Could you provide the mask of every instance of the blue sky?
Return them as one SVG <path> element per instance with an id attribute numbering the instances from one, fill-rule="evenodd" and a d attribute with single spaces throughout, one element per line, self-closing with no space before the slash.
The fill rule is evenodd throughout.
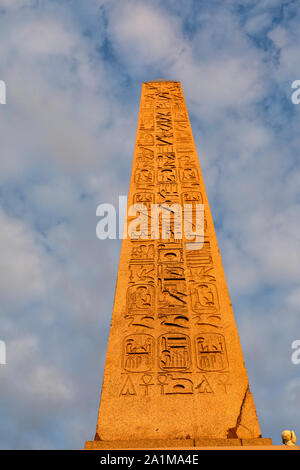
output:
<path id="1" fill-rule="evenodd" d="M 0 367 L 0 447 L 4 449 L 37 449 L 82 448 L 85 440 L 92 438 L 95 430 L 121 241 L 99 241 L 95 236 L 97 204 L 114 203 L 128 191 L 142 82 L 158 78 L 181 80 L 212 211 L 251 386 L 263 435 L 279 443 L 281 430 L 293 428 L 300 437 L 300 367 L 291 363 L 291 343 L 300 337 L 300 139 L 300 106 L 291 103 L 291 83 L 300 78 L 300 2 L 272 0 L 249 1 L 103 0 L 0 0 L 0 78 L 7 84 L 7 104 L 0 107 L 1 166 L 0 179 L 0 290 L 1 306 L 0 339 L 7 343 L 7 365 Z"/>

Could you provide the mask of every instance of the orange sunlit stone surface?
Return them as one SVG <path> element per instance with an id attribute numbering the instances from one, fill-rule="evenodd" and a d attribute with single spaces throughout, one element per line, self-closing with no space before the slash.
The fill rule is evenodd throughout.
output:
<path id="1" fill-rule="evenodd" d="M 204 204 L 204 243 L 187 250 L 187 239 L 177 239 L 173 232 L 168 239 L 152 239 L 150 228 L 148 240 L 129 238 L 123 240 L 118 275 L 95 440 L 86 443 L 86 448 L 124 448 L 216 446 L 271 445 L 271 439 L 262 439 L 253 399 L 249 389 L 248 379 L 214 228 L 185 102 L 180 82 L 158 80 L 143 84 L 128 204 L 141 203 L 148 207 L 152 204 Z"/>

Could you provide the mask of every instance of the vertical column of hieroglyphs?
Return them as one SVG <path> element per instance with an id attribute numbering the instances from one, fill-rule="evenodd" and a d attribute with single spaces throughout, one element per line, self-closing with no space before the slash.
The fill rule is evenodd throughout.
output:
<path id="1" fill-rule="evenodd" d="M 203 235 L 198 236 L 192 241 L 184 237 L 183 249 L 186 266 L 186 274 L 188 282 L 188 301 L 192 333 L 191 342 L 194 353 L 194 391 L 203 395 L 215 393 L 227 387 L 227 373 L 224 378 L 219 373 L 228 370 L 228 362 L 224 336 L 219 333 L 221 318 L 217 287 L 215 265 L 212 247 L 213 242 L 216 248 L 216 242 L 210 222 L 211 218 L 203 184 L 189 120 L 181 87 L 179 84 L 177 93 L 173 95 L 174 134 L 176 157 L 178 168 L 182 206 L 188 207 L 187 223 L 191 223 L 191 229 L 195 232 L 196 204 L 204 204 L 204 231 Z M 209 373 L 218 372 L 218 374 L 206 374 Z M 213 377 L 214 383 L 210 382 Z"/>
<path id="2" fill-rule="evenodd" d="M 176 205 L 181 206 L 181 198 L 179 169 L 175 145 L 175 132 L 174 108 L 177 104 L 177 98 L 181 88 L 177 82 L 161 82 L 157 97 L 155 114 L 156 126 L 156 145 L 155 149 L 157 165 L 157 203 L 163 207 L 162 211 L 168 211 L 170 218 L 170 230 L 164 233 L 162 221 L 160 225 L 160 237 L 157 243 L 157 272 L 158 276 L 157 293 L 157 341 L 158 369 L 157 382 L 160 386 L 160 394 L 168 396 L 175 395 L 189 395 L 193 393 L 192 368 L 192 357 L 190 331 L 190 319 L 187 300 L 188 294 L 185 270 L 182 231 L 177 232 L 175 224 Z"/>
<path id="3" fill-rule="evenodd" d="M 138 226 L 129 231 L 130 257 L 127 276 L 128 280 L 125 315 L 126 325 L 126 333 L 123 339 L 122 358 L 122 375 L 120 397 L 138 396 L 142 393 L 148 393 L 151 378 L 149 374 L 153 369 L 154 365 L 155 345 L 154 331 L 156 314 L 156 273 L 155 269 L 156 259 L 155 241 L 151 236 L 151 205 L 155 203 L 156 164 L 155 159 L 155 140 L 154 136 L 155 126 L 155 110 L 156 88 L 143 85 L 140 112 L 137 134 L 131 191 L 129 197 L 129 205 L 136 205 L 137 214 L 144 213 L 148 214 L 148 227 L 145 231 L 144 226 Z M 129 215 L 128 220 L 129 227 L 134 217 Z"/>
<path id="4" fill-rule="evenodd" d="M 156 332 L 158 363 L 157 383 L 161 386 L 161 394 L 170 395 L 187 395 L 213 393 L 205 372 L 220 371 L 226 368 L 227 360 L 224 339 L 222 335 L 215 333 L 220 317 L 215 277 L 213 271 L 213 260 L 210 248 L 209 231 L 205 217 L 205 240 L 197 238 L 192 242 L 184 236 L 184 231 L 177 233 L 174 224 L 172 206 L 178 204 L 182 207 L 188 205 L 185 221 L 195 231 L 196 204 L 203 204 L 198 165 L 191 130 L 184 99 L 180 84 L 175 82 L 158 84 L 155 106 L 155 155 L 157 163 L 156 200 L 158 204 L 167 204 L 171 219 L 171 229 L 165 237 L 160 224 L 160 241 L 156 244 L 158 281 L 156 292 L 157 317 Z"/>
<path id="5" fill-rule="evenodd" d="M 177 104 L 176 98 L 181 89 L 179 84 L 174 82 L 145 83 L 143 87 L 134 166 L 134 192 L 131 203 L 142 204 L 147 209 L 149 222 L 147 233 L 130 232 L 131 254 L 129 269 L 129 284 L 127 289 L 126 310 L 126 318 L 128 326 L 122 353 L 122 373 L 123 377 L 120 396 L 147 396 L 193 394 L 192 369 L 192 357 L 190 331 L 190 322 L 187 299 L 188 295 L 184 261 L 183 239 L 174 232 L 174 218 L 171 210 L 170 231 L 163 233 L 162 219 L 159 217 L 158 238 L 156 227 L 152 226 L 153 218 L 152 204 L 170 207 L 174 204 L 181 204 L 179 169 L 176 159 L 174 141 L 174 124 L 172 103 Z"/>
<path id="6" fill-rule="evenodd" d="M 188 203 L 191 212 L 188 221 L 195 229 L 195 204 L 203 204 L 203 198 L 199 175 L 199 168 L 181 85 L 175 82 L 144 83 L 142 96 L 135 155 L 133 189 L 131 204 L 143 204 L 148 212 L 148 228 L 146 233 L 139 231 L 130 233 L 130 258 L 125 317 L 127 326 L 122 349 L 122 375 L 120 396 L 187 395 L 213 393 L 212 386 L 206 373 L 224 371 L 228 366 L 224 336 L 218 332 L 220 313 L 208 223 L 205 216 L 205 237 L 197 242 L 185 238 L 184 231 L 176 234 L 172 205 L 179 204 L 182 208 Z M 163 233 L 162 218 L 159 224 L 159 238 L 155 239 L 155 227 L 150 226 L 154 216 L 150 206 L 155 203 L 170 212 L 170 232 Z"/>

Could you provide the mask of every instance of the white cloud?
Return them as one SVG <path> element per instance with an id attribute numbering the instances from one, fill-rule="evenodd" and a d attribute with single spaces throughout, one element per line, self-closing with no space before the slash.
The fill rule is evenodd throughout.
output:
<path id="1" fill-rule="evenodd" d="M 281 26 L 277 26 L 268 33 L 268 37 L 274 42 L 275 46 L 281 49 L 283 47 L 287 45 L 288 41 L 288 31 L 284 28 Z"/>
<path id="2" fill-rule="evenodd" d="M 292 290 L 287 299 L 287 302 L 290 307 L 298 312 L 300 312 L 300 285 Z"/>
<path id="3" fill-rule="evenodd" d="M 48 351 L 47 358 L 43 357 L 40 341 L 35 335 L 23 333 L 22 337 L 13 330 L 14 338 L 7 341 L 7 364 L 0 369 L 1 379 L 1 393 L 3 406 L 2 413 L 2 422 L 7 419 L 6 435 L 2 436 L 1 447 L 17 449 L 44 448 L 52 449 L 54 446 L 45 429 L 51 429 L 54 422 L 56 429 L 59 428 L 59 417 L 62 412 L 66 418 L 69 409 L 73 406 L 76 395 L 76 389 L 67 373 L 62 370 L 63 360 L 60 368 L 50 363 L 53 356 L 53 351 Z"/>
<path id="4" fill-rule="evenodd" d="M 0 0 L 0 8 L 4 8 L 6 10 L 16 10 L 22 7 L 25 7 L 34 5 L 35 1 L 36 0 Z"/>
<path id="5" fill-rule="evenodd" d="M 205 114 L 206 119 L 215 118 L 223 108 L 239 108 L 260 98 L 264 88 L 262 77 L 263 70 L 259 55 L 247 40 L 237 21 L 224 9 L 218 18 L 212 11 L 209 15 L 203 14 L 203 21 L 192 41 L 187 40 L 182 33 L 180 24 L 177 16 L 171 13 L 167 15 L 161 6 L 157 7 L 145 5 L 132 1 L 128 1 L 114 6 L 111 10 L 108 23 L 108 32 L 118 58 L 128 69 L 131 74 L 135 74 L 143 79 L 168 78 L 182 81 L 186 98 L 198 106 L 198 112 Z M 157 68 L 161 71 L 162 77 L 150 76 L 154 73 L 158 73 Z"/>
<path id="6" fill-rule="evenodd" d="M 44 287 L 44 281 L 41 263 L 41 252 L 37 245 L 32 232 L 22 220 L 17 220 L 6 215 L 4 211 L 0 208 L 0 224 L 1 228 L 0 233 L 1 259 L 0 257 L 0 293 L 3 302 L 23 302 L 33 296 L 41 292 Z"/>
<path id="7" fill-rule="evenodd" d="M 296 378 L 288 382 L 285 388 L 287 402 L 291 405 L 291 412 L 296 411 L 298 410 L 298 406 L 300 399 L 300 379 Z"/>
<path id="8" fill-rule="evenodd" d="M 282 404 L 284 412 L 284 417 L 283 419 L 285 423 L 285 429 L 290 429 L 295 430 L 297 438 L 298 437 L 297 428 L 300 418 L 299 404 L 300 398 L 300 381 L 299 376 L 288 381 L 285 386 L 285 392 L 283 398 Z"/>
<path id="9" fill-rule="evenodd" d="M 69 31 L 67 31 L 67 25 L 62 23 L 58 19 L 46 18 L 39 18 L 39 20 L 28 20 L 15 29 L 12 39 L 12 45 L 23 51 L 23 53 L 29 53 L 37 55 L 54 54 L 65 55 L 71 52 L 72 47 L 75 47 L 76 43 L 76 37 Z"/>
<path id="10" fill-rule="evenodd" d="M 126 62 L 137 63 L 141 62 L 146 66 L 150 64 L 154 64 L 165 63 L 169 64 L 176 59 L 176 55 L 180 54 L 184 45 L 180 37 L 179 28 L 179 23 L 171 17 L 167 18 L 164 14 L 161 14 L 161 10 L 151 6 L 134 1 L 119 3 L 113 8 L 109 18 L 109 32 L 111 35 L 118 53 Z M 151 77 L 152 79 L 161 77 Z"/>
<path id="11" fill-rule="evenodd" d="M 245 25 L 245 30 L 250 34 L 257 34 L 261 32 L 261 30 L 262 30 L 268 27 L 272 21 L 272 16 L 269 11 L 268 13 L 262 13 L 255 16 L 250 19 Z"/>

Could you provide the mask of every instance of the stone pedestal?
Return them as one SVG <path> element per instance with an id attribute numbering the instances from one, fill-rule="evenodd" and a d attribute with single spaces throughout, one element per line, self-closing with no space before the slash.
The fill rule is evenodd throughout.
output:
<path id="1" fill-rule="evenodd" d="M 272 446 L 272 440 L 268 438 L 246 439 L 228 439 L 206 438 L 195 440 L 191 439 L 173 440 L 169 439 L 155 440 L 118 441 L 101 441 L 97 440 L 93 441 L 87 441 L 85 447 L 86 450 L 121 450 L 132 449 L 136 450 L 140 449 L 171 450 L 191 450 L 219 448 L 222 449 L 229 448 L 227 449 L 252 448 L 256 449 L 259 447 L 270 448 L 291 449 L 291 447 L 285 446 Z"/>

